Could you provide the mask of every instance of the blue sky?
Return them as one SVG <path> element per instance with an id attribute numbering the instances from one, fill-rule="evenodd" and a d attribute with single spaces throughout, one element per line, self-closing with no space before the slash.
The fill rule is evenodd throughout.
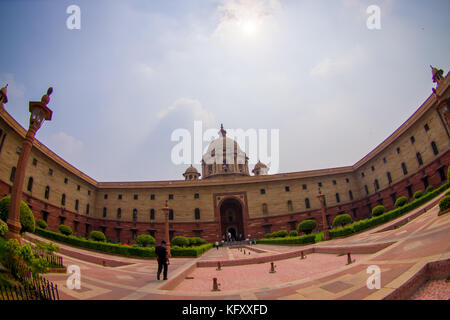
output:
<path id="1" fill-rule="evenodd" d="M 390 0 L 376 1 L 339 0 L 335 1 L 265 0 L 205 0 L 137 1 L 101 0 L 91 1 L 35 0 L 0 0 L 0 26 L 2 42 L 0 54 L 0 84 L 9 83 L 7 111 L 24 127 L 28 126 L 28 100 L 39 100 L 49 86 L 55 87 L 49 106 L 54 110 L 53 121 L 45 123 L 36 136 L 39 140 L 74 166 L 99 181 L 169 180 L 180 179 L 187 165 L 173 165 L 170 152 L 177 143 L 170 140 L 172 131 L 179 128 L 193 129 L 194 120 L 202 120 L 205 128 L 219 128 L 222 122 L 228 128 L 280 130 L 280 172 L 289 172 L 352 165 L 379 144 L 409 117 L 432 92 L 430 63 L 448 72 L 450 43 L 449 1 Z M 374 4 L 381 8 L 381 30 L 370 30 L 366 27 L 367 7 Z M 81 30 L 68 30 L 66 8 L 74 3 L 81 8 Z"/>

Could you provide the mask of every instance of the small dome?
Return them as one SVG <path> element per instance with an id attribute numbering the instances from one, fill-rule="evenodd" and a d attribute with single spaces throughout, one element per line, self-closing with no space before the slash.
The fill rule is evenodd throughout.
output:
<path id="1" fill-rule="evenodd" d="M 186 169 L 185 174 L 191 174 L 193 173 L 198 174 L 198 170 L 194 167 L 192 165 Z"/>
<path id="2" fill-rule="evenodd" d="M 252 171 L 255 175 L 266 175 L 268 173 L 268 169 L 267 165 L 266 165 L 260 161 L 259 160 Z"/>
<path id="3" fill-rule="evenodd" d="M 185 180 L 197 180 L 201 174 L 198 172 L 196 168 L 191 165 L 192 166 L 188 167 L 183 175 L 185 178 Z"/>

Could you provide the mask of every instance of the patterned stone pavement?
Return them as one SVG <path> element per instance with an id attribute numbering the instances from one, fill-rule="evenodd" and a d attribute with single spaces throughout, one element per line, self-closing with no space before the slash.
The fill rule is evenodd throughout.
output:
<path id="1" fill-rule="evenodd" d="M 325 247 L 348 248 L 355 245 L 395 242 L 386 248 L 372 254 L 352 254 L 354 264 L 346 265 L 348 256 L 344 255 L 315 253 L 308 255 L 307 259 L 294 258 L 276 261 L 276 273 L 269 273 L 270 263 L 223 267 L 221 272 L 211 267 L 195 268 L 198 261 L 238 260 L 244 257 L 240 250 L 229 248 L 211 249 L 198 259 L 173 258 L 169 267 L 169 281 L 156 281 L 157 262 L 153 259 L 132 259 L 97 253 L 67 246 L 66 249 L 81 252 L 85 254 L 130 263 L 117 267 L 109 267 L 64 255 L 64 265 L 78 265 L 81 270 L 81 290 L 67 288 L 66 282 L 69 274 L 49 274 L 46 278 L 58 284 L 61 299 L 133 299 L 147 299 L 232 300 L 243 299 L 248 300 L 299 299 L 383 299 L 403 285 L 429 262 L 450 259 L 450 214 L 438 217 L 438 205 L 399 228 L 378 232 L 388 226 L 417 212 L 420 208 L 403 217 L 384 225 L 347 238 L 337 239 L 303 247 L 259 245 L 252 246 L 262 252 L 251 251 L 251 257 L 265 256 L 315 247 Z M 381 269 L 381 289 L 369 289 L 366 284 L 369 274 L 366 269 L 374 264 Z M 438 292 L 448 290 L 448 284 L 443 285 L 438 282 L 430 282 L 431 289 L 419 289 L 426 293 L 415 297 L 436 297 L 426 292 Z M 217 277 L 221 286 L 221 292 L 211 292 L 212 277 Z M 179 283 L 173 283 L 171 290 L 163 289 L 172 281 L 179 278 Z"/>

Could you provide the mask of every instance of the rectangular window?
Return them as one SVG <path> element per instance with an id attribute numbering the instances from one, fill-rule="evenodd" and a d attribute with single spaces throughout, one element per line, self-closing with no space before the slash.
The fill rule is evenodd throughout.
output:
<path id="1" fill-rule="evenodd" d="M 427 133 L 429 130 L 430 129 L 428 124 L 426 124 L 425 123 L 424 128 Z"/>
<path id="2" fill-rule="evenodd" d="M 80 185 L 77 185 L 77 190 L 80 191 L 81 187 Z"/>
<path id="3" fill-rule="evenodd" d="M 416 137 L 412 136 L 410 138 L 412 144 L 416 143 L 415 142 L 415 138 Z"/>
<path id="4" fill-rule="evenodd" d="M 195 220 L 200 220 L 200 210 L 201 209 L 197 208 L 195 210 Z"/>
<path id="5" fill-rule="evenodd" d="M 289 186 L 285 186 L 285 191 L 288 192 L 290 191 L 290 187 Z"/>
<path id="6" fill-rule="evenodd" d="M 305 184 L 302 185 L 303 190 L 306 190 L 307 189 L 307 185 Z"/>
<path id="7" fill-rule="evenodd" d="M 155 218 L 155 210 L 154 209 L 150 209 L 150 220 L 154 220 Z"/>
<path id="8" fill-rule="evenodd" d="M 90 207 L 90 206 L 88 203 L 86 206 L 86 215 L 89 215 Z"/>
<path id="9" fill-rule="evenodd" d="M 350 200 L 351 200 L 355 199 L 353 198 L 353 194 L 351 190 L 349 190 L 349 196 Z"/>
<path id="10" fill-rule="evenodd" d="M 194 199 L 199 199 L 199 194 L 197 193 L 194 194 Z"/>
<path id="11" fill-rule="evenodd" d="M 155 200 L 155 195 L 153 194 L 150 195 L 150 200 Z"/>
<path id="12" fill-rule="evenodd" d="M 104 194 L 104 199 L 107 200 L 108 199 L 108 195 L 106 194 Z"/>
<path id="13" fill-rule="evenodd" d="M 37 166 L 37 160 L 35 157 L 32 162 L 33 166 Z"/>
<path id="14" fill-rule="evenodd" d="M 138 195 L 136 193 L 133 198 L 135 199 L 133 200 L 138 200 Z"/>
<path id="15" fill-rule="evenodd" d="M 346 178 L 346 183 L 349 183 L 350 182 L 349 178 Z"/>
<path id="16" fill-rule="evenodd" d="M 340 198 L 339 193 L 336 193 L 336 199 L 337 203 L 340 203 Z"/>
<path id="17" fill-rule="evenodd" d="M 120 193 L 118 196 L 118 200 L 122 200 L 122 195 Z"/>
<path id="18" fill-rule="evenodd" d="M 399 155 L 401 151 L 400 147 L 397 147 L 397 152 Z"/>
<path id="19" fill-rule="evenodd" d="M 378 180 L 376 179 L 374 182 L 375 189 L 378 190 L 379 190 L 380 187 L 379 184 Z"/>
<path id="20" fill-rule="evenodd" d="M 320 187 L 322 187 L 322 182 L 319 182 L 318 185 Z"/>
<path id="21" fill-rule="evenodd" d="M 49 169 L 48 173 L 51 177 L 53 174 L 53 169 Z"/>
<path id="22" fill-rule="evenodd" d="M 367 186 L 367 185 L 364 186 L 366 194 L 368 195 L 369 194 L 369 190 Z"/>
<path id="23" fill-rule="evenodd" d="M 435 142 L 433 141 L 431 144 L 433 151 L 434 155 L 438 155 L 439 153 L 439 151 Z"/>
<path id="24" fill-rule="evenodd" d="M 79 209 L 79 200 L 76 200 L 75 203 L 75 210 L 78 211 Z"/>
<path id="25" fill-rule="evenodd" d="M 168 196 L 169 200 L 173 200 L 174 196 L 173 198 L 173 194 L 169 194 L 169 198 Z"/>
<path id="26" fill-rule="evenodd" d="M 174 218 L 174 213 L 172 209 L 170 209 L 169 212 L 169 220 L 173 220 Z"/>
<path id="27" fill-rule="evenodd" d="M 68 178 L 65 178 L 64 181 L 65 184 L 69 183 L 68 182 Z"/>
<path id="28" fill-rule="evenodd" d="M 374 170 L 375 172 L 375 167 L 373 166 L 371 166 L 372 173 Z"/>
<path id="29" fill-rule="evenodd" d="M 265 189 L 261 189 L 260 192 L 260 194 L 265 194 L 266 193 Z"/>
<path id="30" fill-rule="evenodd" d="M 335 185 L 337 184 L 337 181 L 335 180 L 332 181 L 334 186 Z"/>

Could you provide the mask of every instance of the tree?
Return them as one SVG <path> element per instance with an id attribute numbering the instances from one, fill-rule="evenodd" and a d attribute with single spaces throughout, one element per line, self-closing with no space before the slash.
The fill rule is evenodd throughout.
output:
<path id="1" fill-rule="evenodd" d="M 154 244 L 156 243 L 155 238 L 150 235 L 142 234 L 143 235 L 139 235 L 136 239 L 136 244 L 138 244 L 144 247 L 148 246 L 149 245 Z"/>
<path id="2" fill-rule="evenodd" d="M 35 232 L 35 221 L 34 216 L 31 210 L 27 204 L 23 201 L 21 201 L 20 208 L 20 222 L 22 227 L 20 232 Z M 0 219 L 7 223 L 9 215 L 11 199 L 11 196 L 6 196 L 0 200 Z"/>
<path id="3" fill-rule="evenodd" d="M 336 216 L 334 220 L 333 221 L 333 226 L 344 226 L 344 225 L 352 223 L 353 221 L 350 215 L 348 214 L 342 214 L 337 216 Z"/>
<path id="4" fill-rule="evenodd" d="M 315 220 L 305 220 L 298 225 L 298 229 L 299 233 L 302 232 L 309 234 L 317 227 L 317 224 Z"/>

